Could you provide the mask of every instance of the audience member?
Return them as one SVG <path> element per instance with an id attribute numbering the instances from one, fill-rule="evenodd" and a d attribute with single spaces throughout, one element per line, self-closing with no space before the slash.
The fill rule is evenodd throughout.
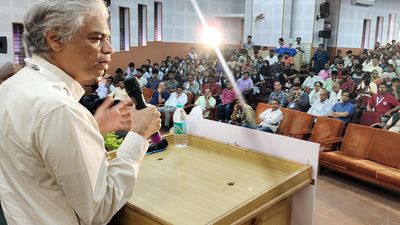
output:
<path id="1" fill-rule="evenodd" d="M 261 120 L 261 122 L 256 129 L 262 131 L 270 133 L 275 133 L 277 130 L 283 118 L 283 114 L 279 107 L 280 107 L 279 102 L 277 99 L 272 99 L 274 100 L 271 100 L 270 104 L 272 107 L 267 109 L 258 116 Z"/>
<path id="2" fill-rule="evenodd" d="M 343 122 L 348 123 L 349 123 L 351 119 L 355 109 L 354 105 L 350 102 L 350 93 L 347 91 L 343 91 L 341 94 L 341 101 L 337 102 L 333 105 L 332 110 L 329 114 L 330 117 L 333 117 L 343 121 Z"/>
<path id="3" fill-rule="evenodd" d="M 331 77 L 331 72 L 329 68 L 329 63 L 325 63 L 324 67 L 325 68 L 318 73 L 318 77 L 322 78 L 325 81 L 329 78 Z"/>
<path id="4" fill-rule="evenodd" d="M 328 92 L 332 92 L 333 90 L 333 83 L 337 83 L 339 82 L 338 77 L 337 71 L 336 70 L 331 72 L 331 77 L 326 80 L 323 86 L 323 88 L 327 90 Z"/>
<path id="5" fill-rule="evenodd" d="M 393 109 L 394 108 L 399 105 L 399 103 L 391 94 L 387 93 L 387 86 L 384 84 L 380 84 L 378 87 L 378 94 L 375 94 L 370 98 L 369 99 L 367 107 L 367 111 L 374 111 L 380 114 L 385 116 L 389 116 L 394 112 Z"/>
<path id="6" fill-rule="evenodd" d="M 194 76 L 193 74 L 189 74 L 186 82 L 183 84 L 184 90 L 185 93 L 189 93 L 194 95 L 198 95 L 200 91 L 200 87 L 198 82 L 196 81 Z"/>
<path id="7" fill-rule="evenodd" d="M 388 91 L 387 92 L 391 94 L 399 101 L 400 101 L 400 79 L 396 77 L 391 80 L 391 85 L 392 86 L 388 87 Z"/>
<path id="8" fill-rule="evenodd" d="M 230 123 L 232 124 L 239 125 L 246 127 L 252 127 L 256 126 L 256 117 L 255 112 L 251 106 L 242 101 L 238 100 L 234 105 Z"/>
<path id="9" fill-rule="evenodd" d="M 129 97 L 127 93 L 124 84 L 124 80 L 123 82 L 122 80 L 118 82 L 118 87 L 117 87 L 109 94 L 114 100 L 125 101 L 129 99 Z"/>
<path id="10" fill-rule="evenodd" d="M 240 91 L 244 93 L 249 91 L 252 90 L 254 86 L 253 83 L 252 79 L 249 79 L 250 74 L 248 72 L 244 72 L 242 78 L 238 79 L 237 82 L 237 86 Z"/>
<path id="11" fill-rule="evenodd" d="M 332 103 L 332 105 L 336 104 L 337 102 L 341 101 L 342 97 L 341 98 L 342 94 L 342 91 L 340 87 L 339 83 L 336 82 L 332 85 L 333 89 L 331 93 L 330 91 L 329 99 Z"/>
<path id="12" fill-rule="evenodd" d="M 254 43 L 252 41 L 252 37 L 253 36 L 249 35 L 247 37 L 247 42 L 243 44 L 243 48 L 248 50 L 252 50 L 254 47 Z"/>
<path id="13" fill-rule="evenodd" d="M 4 64 L 0 67 L 0 84 L 13 75 L 18 72 L 21 68 L 21 66 L 17 64 L 9 62 L 8 62 Z"/>
<path id="14" fill-rule="evenodd" d="M 280 81 L 275 81 L 274 84 L 274 91 L 270 94 L 269 98 L 268 103 L 270 103 L 273 101 L 271 100 L 277 99 L 282 107 L 285 107 L 287 103 L 287 95 L 282 89 L 282 85 Z"/>
<path id="15" fill-rule="evenodd" d="M 164 104 L 168 99 L 170 95 L 170 94 L 166 89 L 165 82 L 161 81 L 162 82 L 159 82 L 157 90 L 153 92 L 152 96 L 148 101 L 149 104 L 153 105 L 157 105 L 159 106 Z"/>
<path id="16" fill-rule="evenodd" d="M 188 99 L 186 94 L 184 92 L 183 94 L 183 89 L 180 85 L 176 88 L 176 92 L 174 92 L 170 95 L 168 99 L 162 107 L 156 107 L 159 112 L 164 114 L 164 126 L 167 128 L 171 127 L 170 126 L 170 122 L 172 115 L 175 111 L 177 107 L 178 103 L 179 104 L 183 106 L 187 103 Z"/>
<path id="17" fill-rule="evenodd" d="M 175 92 L 179 84 L 177 80 L 175 79 L 175 75 L 172 70 L 168 72 L 167 75 L 168 80 L 165 81 L 166 90 L 170 93 L 171 93 Z"/>
<path id="18" fill-rule="evenodd" d="M 147 78 L 143 77 L 143 71 L 145 71 L 141 68 L 140 68 L 136 70 L 137 72 L 134 77 L 136 77 L 139 83 L 142 88 L 146 87 L 147 83 Z"/>
<path id="19" fill-rule="evenodd" d="M 347 91 L 349 92 L 351 96 L 355 93 L 356 88 L 356 84 L 355 83 L 350 77 L 347 70 L 344 70 L 342 73 L 342 79 L 340 81 L 340 89 L 343 91 Z"/>
<path id="20" fill-rule="evenodd" d="M 314 83 L 314 88 L 309 94 L 309 101 L 310 105 L 314 105 L 312 104 L 316 101 L 319 101 L 320 97 L 320 92 L 323 88 L 322 82 L 318 81 Z"/>
<path id="21" fill-rule="evenodd" d="M 325 89 L 321 89 L 319 95 L 320 98 L 319 101 L 315 101 L 307 112 L 307 113 L 312 115 L 315 117 L 324 116 L 328 116 L 330 111 L 331 111 L 332 107 L 331 100 L 330 102 L 327 98 L 327 92 Z"/>
<path id="22" fill-rule="evenodd" d="M 325 64 L 328 62 L 329 58 L 328 52 L 325 49 L 324 51 L 324 46 L 323 44 L 319 44 L 317 51 L 314 54 L 312 58 L 313 62 L 314 62 L 314 66 L 316 73 L 318 73 L 323 69 Z"/>
<path id="23" fill-rule="evenodd" d="M 194 104 L 195 104 L 195 107 L 191 110 L 190 115 L 192 115 L 204 118 L 209 118 L 210 114 L 210 111 L 215 108 L 216 103 L 216 99 L 212 97 L 212 95 L 211 90 L 207 88 L 204 92 L 204 95 L 198 97 Z"/>
<path id="24" fill-rule="evenodd" d="M 315 76 L 315 71 L 314 69 L 310 69 L 308 77 L 306 78 L 302 85 L 303 88 L 307 88 L 311 90 L 315 88 L 314 87 L 315 82 L 320 81 L 318 82 L 324 83 L 324 80 L 321 78 L 317 76 Z"/>
<path id="25" fill-rule="evenodd" d="M 156 89 L 158 88 L 158 84 L 162 81 L 157 77 L 159 76 L 159 72 L 158 69 L 154 69 L 153 68 L 151 77 L 147 79 L 147 82 L 146 87 L 152 89 Z"/>
<path id="26" fill-rule="evenodd" d="M 210 89 L 213 97 L 217 100 L 219 100 L 219 96 L 221 93 L 221 89 L 220 85 L 217 84 L 215 79 L 216 79 L 214 75 L 210 75 L 207 83 L 203 84 L 201 93 L 202 91 L 203 95 L 205 93 L 205 89 Z"/>
<path id="27" fill-rule="evenodd" d="M 136 75 L 137 73 L 137 71 L 135 67 L 135 63 L 131 62 L 128 65 L 128 67 L 125 72 L 127 78 L 130 78 Z"/>
<path id="28" fill-rule="evenodd" d="M 112 76 L 108 76 L 104 81 L 99 82 L 98 88 L 97 88 L 96 92 L 100 99 L 102 99 L 106 97 L 112 92 L 115 90 L 115 86 L 113 85 L 114 79 Z"/>
<path id="29" fill-rule="evenodd" d="M 299 84 L 294 84 L 292 90 L 293 90 L 292 95 L 289 97 L 288 102 L 288 106 L 286 106 L 290 109 L 299 110 L 297 111 L 307 112 L 310 106 L 309 99 L 309 97 L 307 93 L 301 89 L 301 85 Z"/>

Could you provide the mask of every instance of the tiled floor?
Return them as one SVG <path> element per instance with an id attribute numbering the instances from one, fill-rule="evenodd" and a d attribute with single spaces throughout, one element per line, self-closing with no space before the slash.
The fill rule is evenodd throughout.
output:
<path id="1" fill-rule="evenodd" d="M 400 225 L 400 193 L 391 192 L 341 174 L 333 172 L 324 171 L 318 178 L 315 207 L 314 212 L 314 225 Z"/>

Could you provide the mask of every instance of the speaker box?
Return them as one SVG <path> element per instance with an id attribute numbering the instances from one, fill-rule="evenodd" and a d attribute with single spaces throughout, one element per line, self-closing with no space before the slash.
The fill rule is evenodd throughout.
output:
<path id="1" fill-rule="evenodd" d="M 321 3 L 320 8 L 320 18 L 325 18 L 329 16 L 330 12 L 330 6 L 328 2 L 323 2 L 325 3 Z"/>
<path id="2" fill-rule="evenodd" d="M 7 37 L 3 36 L 1 37 L 0 38 L 0 53 L 8 54 L 7 53 Z"/>
<path id="3" fill-rule="evenodd" d="M 318 36 L 320 38 L 330 39 L 331 37 L 331 30 L 320 30 Z"/>

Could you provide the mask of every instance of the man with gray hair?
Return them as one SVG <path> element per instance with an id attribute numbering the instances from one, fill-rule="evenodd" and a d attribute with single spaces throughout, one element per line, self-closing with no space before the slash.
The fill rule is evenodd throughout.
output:
<path id="1" fill-rule="evenodd" d="M 102 0 L 44 0 L 32 6 L 25 16 L 24 23 L 24 42 L 28 57 L 26 67 L 0 85 L 0 128 L 0 198 L 8 224 L 26 225 L 35 224 L 47 225 L 62 224 L 68 225 L 89 224 L 106 224 L 131 196 L 138 174 L 138 168 L 148 146 L 147 138 L 160 129 L 160 116 L 155 107 L 137 110 L 125 101 L 118 107 L 109 107 L 110 99 L 100 114 L 96 113 L 94 117 L 78 102 L 84 92 L 80 84 L 95 82 L 107 70 L 113 50 L 109 42 L 110 32 L 107 24 L 108 12 Z M 130 130 L 121 146 L 115 159 L 107 161 L 102 134 L 126 127 Z"/>

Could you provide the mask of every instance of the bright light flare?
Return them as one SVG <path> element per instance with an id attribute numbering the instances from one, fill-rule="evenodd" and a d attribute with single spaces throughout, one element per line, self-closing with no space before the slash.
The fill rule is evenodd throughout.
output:
<path id="1" fill-rule="evenodd" d="M 203 30 L 202 41 L 205 44 L 211 47 L 216 46 L 218 46 L 221 42 L 221 35 L 216 28 L 208 27 Z"/>

